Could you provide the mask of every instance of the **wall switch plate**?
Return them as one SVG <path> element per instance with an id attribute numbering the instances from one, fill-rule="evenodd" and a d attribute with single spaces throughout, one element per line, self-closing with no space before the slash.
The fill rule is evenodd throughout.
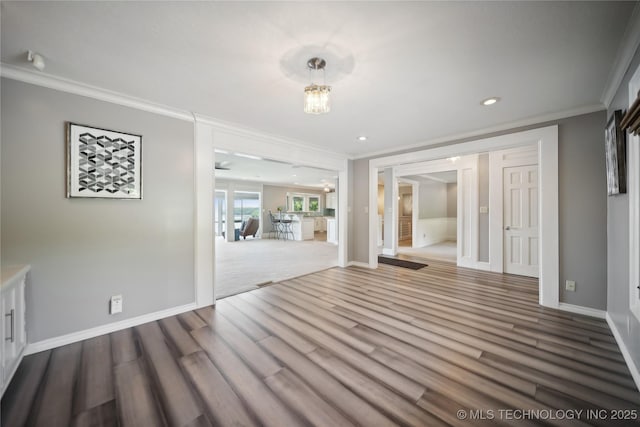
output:
<path id="1" fill-rule="evenodd" d="M 110 302 L 110 314 L 112 314 L 121 313 L 123 309 L 123 299 L 122 295 L 115 295 L 111 297 Z"/>
<path id="2" fill-rule="evenodd" d="M 576 289 L 576 282 L 571 280 L 566 280 L 566 290 L 569 291 L 575 291 Z"/>
<path id="3" fill-rule="evenodd" d="M 479 210 L 481 214 L 487 214 L 488 212 L 488 207 L 486 206 L 481 206 Z"/>

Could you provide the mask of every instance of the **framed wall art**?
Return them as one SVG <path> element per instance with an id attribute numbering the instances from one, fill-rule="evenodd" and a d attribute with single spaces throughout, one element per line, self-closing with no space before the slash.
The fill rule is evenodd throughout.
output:
<path id="1" fill-rule="evenodd" d="M 142 136 L 97 128 L 73 123 L 67 123 L 67 197 L 72 198 L 142 199 Z"/>
<path id="2" fill-rule="evenodd" d="M 622 110 L 617 110 L 609 120 L 605 129 L 605 144 L 606 164 L 607 190 L 609 196 L 619 194 L 626 193 L 626 136 L 625 132 L 621 130 L 620 123 L 622 115 Z"/>

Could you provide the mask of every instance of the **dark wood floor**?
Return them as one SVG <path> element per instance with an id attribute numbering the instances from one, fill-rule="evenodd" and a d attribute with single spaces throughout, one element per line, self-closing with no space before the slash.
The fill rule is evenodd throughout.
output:
<path id="1" fill-rule="evenodd" d="M 538 425 L 540 420 L 509 421 L 507 409 L 640 409 L 640 397 L 606 322 L 537 306 L 537 282 L 533 279 L 460 269 L 450 264 L 431 262 L 429 267 L 416 271 L 381 265 L 379 269 L 336 268 L 221 300 L 214 309 L 210 307 L 26 357 L 2 402 L 2 426 L 159 426 L 260 425 L 280 427 L 301 425 L 342 426 Z M 546 420 L 551 425 L 612 425 L 610 420 L 587 420 L 583 412 L 581 420 Z M 469 409 L 484 410 L 481 414 L 494 420 L 470 420 Z M 461 409 L 468 418 L 459 419 Z"/>

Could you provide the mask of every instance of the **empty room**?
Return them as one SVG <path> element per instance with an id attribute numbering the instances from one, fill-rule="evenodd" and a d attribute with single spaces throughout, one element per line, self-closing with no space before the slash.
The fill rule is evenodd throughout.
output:
<path id="1" fill-rule="evenodd" d="M 640 425 L 640 1 L 13 1 L 0 0 L 0 342 L 0 426 L 38 426 L 312 426 Z"/>

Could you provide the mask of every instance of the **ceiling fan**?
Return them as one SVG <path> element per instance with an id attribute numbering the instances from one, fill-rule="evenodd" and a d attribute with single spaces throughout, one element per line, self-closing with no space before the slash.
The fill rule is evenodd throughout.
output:
<path id="1" fill-rule="evenodd" d="M 215 170 L 229 170 L 231 169 L 227 166 L 230 166 L 231 162 L 227 161 L 222 161 L 220 162 L 215 162 Z"/>

